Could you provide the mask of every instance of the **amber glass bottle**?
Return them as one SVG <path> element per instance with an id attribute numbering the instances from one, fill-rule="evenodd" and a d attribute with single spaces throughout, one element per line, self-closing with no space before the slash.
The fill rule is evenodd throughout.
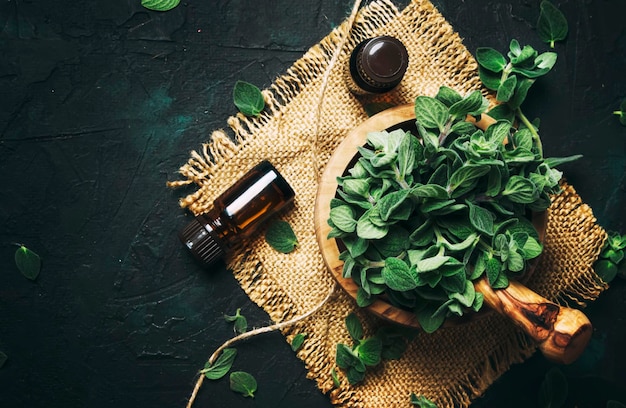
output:
<path id="1" fill-rule="evenodd" d="M 351 92 L 358 95 L 384 93 L 392 90 L 400 83 L 408 67 L 408 53 L 405 46 L 396 38 L 389 36 L 380 36 L 363 41 L 357 45 L 351 54 L 346 71 L 346 82 Z"/>
<path id="2" fill-rule="evenodd" d="M 216 199 L 211 210 L 206 213 L 198 215 L 179 233 L 179 237 L 195 257 L 207 264 L 211 264 L 253 233 L 257 227 L 272 215 L 292 202 L 295 194 L 293 190 L 282 176 L 268 161 L 262 161 Z"/>

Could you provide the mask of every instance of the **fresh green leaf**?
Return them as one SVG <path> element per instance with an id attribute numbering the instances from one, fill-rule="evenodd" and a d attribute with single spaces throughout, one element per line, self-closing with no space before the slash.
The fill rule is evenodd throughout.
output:
<path id="1" fill-rule="evenodd" d="M 410 400 L 413 405 L 418 407 L 421 408 L 437 408 L 437 405 L 430 400 L 426 397 L 422 395 L 418 396 L 413 393 L 411 393 Z"/>
<path id="2" fill-rule="evenodd" d="M 491 71 L 487 69 L 482 66 L 478 66 L 478 71 L 479 77 L 484 86 L 493 91 L 497 91 L 501 83 L 502 76 L 498 73 Z"/>
<path id="3" fill-rule="evenodd" d="M 287 221 L 279 220 L 270 225 L 267 230 L 265 236 L 266 242 L 273 248 L 279 252 L 286 254 L 292 252 L 298 244 L 297 238 L 291 226 Z"/>
<path id="4" fill-rule="evenodd" d="M 334 366 L 331 370 L 331 377 L 333 381 L 334 386 L 336 387 L 340 387 L 341 384 L 339 379 L 338 374 Z"/>
<path id="5" fill-rule="evenodd" d="M 355 219 L 355 213 L 351 206 L 345 205 L 341 205 L 336 207 L 335 207 L 330 210 L 330 218 L 334 225 L 336 227 L 345 232 L 351 233 L 355 231 L 357 222 Z"/>
<path id="6" fill-rule="evenodd" d="M 358 355 L 363 364 L 367 366 L 375 366 L 379 364 L 381 360 L 382 345 L 382 341 L 377 337 L 370 337 L 363 340 L 357 347 Z"/>
<path id="7" fill-rule="evenodd" d="M 437 99 L 425 96 L 418 96 L 415 101 L 415 113 L 417 122 L 426 128 L 436 128 L 440 130 L 443 130 L 448 117 L 448 108 L 441 102 Z"/>
<path id="8" fill-rule="evenodd" d="M 484 112 L 488 106 L 488 102 L 482 95 L 480 91 L 476 90 L 471 93 L 461 100 L 453 104 L 449 109 L 449 114 L 455 118 L 464 119 L 468 115 L 476 116 Z"/>
<path id="9" fill-rule="evenodd" d="M 517 84 L 517 76 L 511 76 L 501 83 L 497 92 L 496 99 L 501 102 L 508 102 L 513 95 L 515 88 Z"/>
<path id="10" fill-rule="evenodd" d="M 445 314 L 435 314 L 437 309 L 430 305 L 418 311 L 416 315 L 421 328 L 427 333 L 432 333 L 442 326 L 445 320 Z"/>
<path id="11" fill-rule="evenodd" d="M 399 291 L 406 291 L 414 289 L 417 285 L 417 273 L 415 269 L 411 268 L 402 260 L 395 258 L 387 258 L 385 261 L 385 265 L 382 269 L 381 274 L 387 286 L 391 289 Z"/>
<path id="12" fill-rule="evenodd" d="M 542 71 L 545 70 L 550 70 L 555 64 L 557 60 L 557 54 L 553 52 L 546 52 L 539 55 L 535 60 L 536 68 Z"/>
<path id="13" fill-rule="evenodd" d="M 532 79 L 523 78 L 523 79 L 517 81 L 516 89 L 514 93 L 510 99 L 509 98 L 508 104 L 510 108 L 514 110 L 519 108 L 522 104 L 526 98 L 528 91 L 534 82 L 536 80 Z"/>
<path id="14" fill-rule="evenodd" d="M 349 334 L 354 341 L 360 341 L 363 337 L 363 328 L 361 323 L 358 317 L 354 313 L 350 313 L 345 319 L 345 323 Z"/>
<path id="15" fill-rule="evenodd" d="M 200 371 L 200 373 L 205 375 L 205 377 L 211 380 L 216 380 L 221 378 L 225 376 L 231 368 L 233 364 L 235 358 L 237 354 L 237 350 L 233 348 L 225 348 L 221 353 L 213 365 L 207 362 L 203 370 Z"/>
<path id="16" fill-rule="evenodd" d="M 568 392 L 568 386 L 567 379 L 561 370 L 553 366 L 546 374 L 541 386 L 539 396 L 538 406 L 544 408 L 559 408 L 564 406 Z"/>
<path id="17" fill-rule="evenodd" d="M 168 11 L 174 8 L 180 4 L 180 0 L 141 0 L 141 5 L 147 9 L 155 11 Z"/>
<path id="18" fill-rule="evenodd" d="M 448 190 L 451 191 L 455 190 L 460 187 L 469 183 L 480 177 L 481 177 L 489 172 L 490 168 L 488 165 L 480 164 L 473 164 L 467 163 L 460 167 L 450 176 Z"/>
<path id="19" fill-rule="evenodd" d="M 486 47 L 479 47 L 476 51 L 476 58 L 478 63 L 483 67 L 495 73 L 499 73 L 504 69 L 507 64 L 505 57 L 501 53 L 496 50 L 492 48 Z"/>
<path id="20" fill-rule="evenodd" d="M 616 264 L 611 261 L 607 259 L 602 259 L 597 261 L 594 265 L 594 269 L 597 275 L 605 282 L 610 283 L 616 276 L 618 272 L 618 268 Z"/>
<path id="21" fill-rule="evenodd" d="M 467 204 L 469 208 L 469 215 L 470 221 L 473 227 L 477 230 L 486 234 L 489 236 L 492 236 L 494 232 L 494 215 L 487 209 L 480 206 L 467 201 Z"/>
<path id="22" fill-rule="evenodd" d="M 38 277 L 41 267 L 41 261 L 40 257 L 36 253 L 22 245 L 16 250 L 14 258 L 16 265 L 19 271 L 28 279 L 34 281 Z"/>
<path id="23" fill-rule="evenodd" d="M 257 383 L 255 378 L 250 374 L 246 372 L 241 371 L 237 371 L 230 374 L 230 389 L 241 394 L 245 397 L 249 397 L 254 398 L 254 394 L 257 390 Z"/>
<path id="24" fill-rule="evenodd" d="M 459 93 L 453 89 L 446 86 L 441 86 L 435 98 L 443 103 L 448 107 L 463 99 Z"/>
<path id="25" fill-rule="evenodd" d="M 234 103 L 241 113 L 247 116 L 258 116 L 265 107 L 265 102 L 262 93 L 259 88 L 252 84 L 244 81 L 237 81 L 233 91 L 233 95 Z"/>
<path id="26" fill-rule="evenodd" d="M 8 357 L 4 352 L 0 351 L 0 370 L 3 367 L 8 359 Z"/>
<path id="27" fill-rule="evenodd" d="M 537 200 L 539 194 L 534 183 L 529 179 L 518 175 L 510 176 L 510 178 L 501 194 L 513 202 L 525 204 L 529 204 Z"/>
<path id="28" fill-rule="evenodd" d="M 389 226 L 381 226 L 377 225 L 372 221 L 373 217 L 373 211 L 366 211 L 359 219 L 357 222 L 357 226 L 356 230 L 357 234 L 360 238 L 372 240 L 376 239 L 380 239 L 384 238 L 387 234 L 389 230 Z"/>
<path id="29" fill-rule="evenodd" d="M 410 191 L 408 190 L 401 190 L 397 191 L 394 191 L 384 196 L 380 199 L 378 203 L 379 211 L 380 216 L 383 221 L 387 221 L 392 215 L 395 210 L 399 208 L 402 203 L 408 198 Z"/>
<path id="30" fill-rule="evenodd" d="M 497 281 L 499 276 L 501 272 L 502 265 L 500 261 L 496 258 L 492 257 L 492 258 L 487 259 L 486 266 L 486 275 L 488 279 L 490 285 L 493 287 Z"/>
<path id="31" fill-rule="evenodd" d="M 291 347 L 294 352 L 297 352 L 302 346 L 308 334 L 304 333 L 299 333 L 294 336 L 294 337 L 291 342 Z"/>
<path id="32" fill-rule="evenodd" d="M 540 5 L 540 13 L 537 25 L 538 36 L 545 42 L 549 43 L 551 48 L 554 48 L 555 42 L 563 40 L 567 37 L 568 31 L 568 24 L 567 20 L 561 11 L 553 4 L 547 0 L 543 0 Z"/>
<path id="33" fill-rule="evenodd" d="M 235 315 L 224 315 L 224 319 L 229 322 L 234 322 L 234 331 L 241 334 L 247 331 L 247 320 L 245 316 L 241 315 L 241 310 L 242 309 L 238 308 Z"/>
<path id="34" fill-rule="evenodd" d="M 338 343 L 336 346 L 336 350 L 335 359 L 337 366 L 342 369 L 346 370 L 353 366 L 359 361 L 358 357 L 353 352 L 351 348 L 344 344 Z"/>

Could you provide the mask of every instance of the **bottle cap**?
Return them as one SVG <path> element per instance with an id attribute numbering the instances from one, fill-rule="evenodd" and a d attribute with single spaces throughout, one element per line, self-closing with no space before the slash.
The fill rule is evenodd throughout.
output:
<path id="1" fill-rule="evenodd" d="M 356 54 L 351 62 L 351 69 L 356 76 L 355 80 L 360 87 L 369 92 L 378 93 L 386 92 L 392 89 L 398 85 L 402 79 L 408 67 L 408 53 L 404 45 L 396 38 L 389 36 L 381 36 L 367 40 L 358 46 Z"/>
<path id="2" fill-rule="evenodd" d="M 201 222 L 203 215 L 200 215 L 195 218 L 185 227 L 178 234 L 181 241 L 190 251 L 195 258 L 206 264 L 210 264 L 220 258 L 224 255 L 224 251 L 220 242 L 213 232 L 210 226 L 207 222 Z"/>

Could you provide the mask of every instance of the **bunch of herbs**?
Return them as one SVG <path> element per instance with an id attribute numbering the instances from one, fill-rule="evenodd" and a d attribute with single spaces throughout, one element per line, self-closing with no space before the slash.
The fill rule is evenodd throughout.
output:
<path id="1" fill-rule="evenodd" d="M 344 263 L 343 277 L 352 278 L 358 286 L 357 304 L 367 306 L 380 297 L 401 308 L 415 312 L 422 328 L 432 333 L 450 316 L 482 308 L 483 296 L 475 291 L 473 282 L 485 274 L 492 288 L 506 288 L 510 278 L 523 275 L 530 261 L 543 251 L 538 235 L 529 219 L 530 213 L 544 211 L 550 204 L 550 195 L 558 192 L 562 173 L 553 167 L 578 157 L 545 159 L 532 130 L 523 122 L 516 129 L 508 118 L 500 119 L 483 131 L 466 117 L 478 117 L 485 112 L 488 102 L 478 90 L 463 97 L 451 88 L 441 87 L 436 97 L 419 96 L 415 102 L 417 135 L 405 130 L 372 132 L 367 135 L 367 145 L 359 148 L 359 158 L 346 174 L 338 178 L 337 197 L 331 201 L 329 237 L 339 239 L 346 248 L 339 256 Z"/>
<path id="2" fill-rule="evenodd" d="M 396 326 L 381 326 L 373 336 L 365 336 L 362 324 L 356 314 L 352 313 L 346 317 L 345 322 L 348 332 L 353 342 L 352 346 L 341 343 L 336 344 L 336 365 L 343 370 L 350 384 L 356 384 L 364 380 L 367 367 L 377 366 L 383 360 L 395 360 L 400 358 L 406 349 L 409 333 Z M 337 386 L 339 382 L 336 371 L 332 371 L 333 380 Z"/>

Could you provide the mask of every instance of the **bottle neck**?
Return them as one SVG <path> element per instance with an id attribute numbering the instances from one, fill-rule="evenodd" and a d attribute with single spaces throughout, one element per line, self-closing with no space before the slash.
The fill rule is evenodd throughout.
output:
<path id="1" fill-rule="evenodd" d="M 195 258 L 206 264 L 210 264 L 223 256 L 226 250 L 224 235 L 224 230 L 219 215 L 216 210 L 212 210 L 207 213 L 196 216 L 186 227 L 179 232 L 179 238 L 190 251 Z"/>

